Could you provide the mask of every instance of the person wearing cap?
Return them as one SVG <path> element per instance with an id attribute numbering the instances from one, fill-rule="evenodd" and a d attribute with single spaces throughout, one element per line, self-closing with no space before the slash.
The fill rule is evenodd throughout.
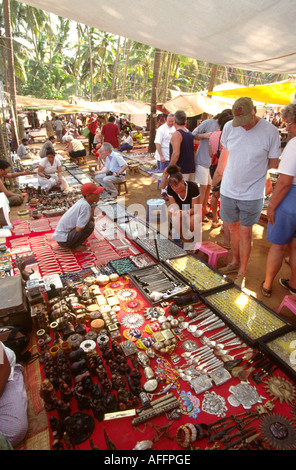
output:
<path id="1" fill-rule="evenodd" d="M 101 158 L 103 162 L 103 166 L 100 170 L 92 172 L 92 174 L 98 183 L 105 188 L 106 192 L 110 194 L 110 197 L 116 197 L 118 193 L 114 183 L 119 183 L 125 181 L 126 170 L 128 166 L 125 160 L 119 153 L 115 152 L 111 144 L 106 142 L 104 142 L 99 150 Z"/>
<path id="2" fill-rule="evenodd" d="M 93 232 L 95 227 L 94 220 L 94 211 L 104 189 L 90 182 L 82 185 L 81 188 L 81 193 L 83 197 L 76 202 L 61 218 L 52 237 L 62 247 L 77 251 L 87 251 L 87 247 L 83 244 Z"/>
<path id="3" fill-rule="evenodd" d="M 216 186 L 222 179 L 220 191 L 220 213 L 221 219 L 229 225 L 232 253 L 232 261 L 225 267 L 219 270 L 225 274 L 236 273 L 235 283 L 241 288 L 245 285 L 247 267 L 250 256 L 252 243 L 252 228 L 259 220 L 263 206 L 265 185 L 268 169 L 277 167 L 280 155 L 280 138 L 277 128 L 267 121 L 256 114 L 256 108 L 249 97 L 242 97 L 235 101 L 232 108 L 233 120 L 228 122 L 224 127 L 221 139 L 222 149 L 218 166 L 215 172 L 212 184 Z"/>
<path id="4" fill-rule="evenodd" d="M 66 140 L 67 144 L 65 149 L 70 159 L 76 163 L 78 158 L 87 156 L 86 155 L 86 150 L 81 140 L 76 139 L 71 135 L 67 135 Z"/>

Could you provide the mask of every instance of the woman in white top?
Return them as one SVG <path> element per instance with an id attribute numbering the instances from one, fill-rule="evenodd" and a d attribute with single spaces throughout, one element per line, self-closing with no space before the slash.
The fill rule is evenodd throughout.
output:
<path id="1" fill-rule="evenodd" d="M 41 159 L 38 169 L 38 181 L 42 189 L 47 192 L 56 187 L 58 187 L 62 190 L 67 189 L 68 185 L 65 179 L 62 175 L 62 169 L 60 161 L 54 150 L 47 150 L 45 158 Z"/>
<path id="2" fill-rule="evenodd" d="M 282 117 L 285 121 L 290 138 L 281 156 L 281 160 L 278 169 L 279 177 L 273 191 L 268 207 L 267 212 L 268 224 L 266 238 L 271 244 L 267 258 L 265 279 L 261 285 L 261 291 L 264 296 L 269 297 L 272 295 L 272 284 L 282 265 L 283 259 L 287 250 L 289 250 L 291 274 L 290 279 L 279 278 L 279 283 L 285 288 L 289 290 L 292 295 L 296 295 L 296 207 L 295 203 L 296 195 L 296 104 L 292 103 L 283 109 L 282 113 Z"/>

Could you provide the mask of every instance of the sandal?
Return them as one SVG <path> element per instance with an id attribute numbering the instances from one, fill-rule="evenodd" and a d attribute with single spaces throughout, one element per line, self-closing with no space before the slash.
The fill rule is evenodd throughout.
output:
<path id="1" fill-rule="evenodd" d="M 272 294 L 272 290 L 270 289 L 263 288 L 265 287 L 263 285 L 265 281 L 264 280 L 261 284 L 261 291 L 263 295 L 263 296 L 268 297 L 270 297 Z"/>

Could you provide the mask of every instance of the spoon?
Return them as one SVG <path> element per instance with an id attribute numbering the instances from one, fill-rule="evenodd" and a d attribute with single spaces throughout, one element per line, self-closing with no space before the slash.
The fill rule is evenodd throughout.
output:
<path id="1" fill-rule="evenodd" d="M 220 320 L 218 320 L 218 321 L 208 326 L 202 330 L 198 330 L 193 333 L 194 338 L 195 337 L 199 337 L 203 335 L 206 331 L 210 331 L 214 329 L 218 328 L 224 325 L 224 322 Z"/>
<path id="2" fill-rule="evenodd" d="M 197 322 L 204 318 L 206 319 L 216 316 L 209 310 L 205 315 L 203 314 L 197 317 L 195 317 L 191 320 L 188 322 L 181 322 L 180 327 L 181 325 L 181 330 L 186 329 L 187 329 L 190 324 L 196 322 Z"/>
<path id="3" fill-rule="evenodd" d="M 237 357 L 242 356 L 240 355 L 244 354 L 244 359 L 251 357 L 252 350 L 250 348 L 249 350 L 243 351 L 234 355 L 227 355 L 229 354 L 222 355 L 220 356 L 224 362 L 230 361 L 235 359 Z"/>
<path id="4" fill-rule="evenodd" d="M 232 348 L 227 349 L 227 350 L 222 347 L 217 347 L 217 350 L 215 352 L 216 355 L 221 356 L 226 355 L 231 351 L 235 349 L 239 349 L 244 347 L 247 345 L 239 345 Z"/>
<path id="5" fill-rule="evenodd" d="M 201 343 L 205 345 L 205 344 L 212 348 L 217 346 L 219 344 L 223 344 L 216 341 L 211 341 L 209 338 L 205 337 L 200 339 Z M 220 337 L 220 342 L 224 337 L 224 342 L 227 339 L 233 338 L 236 335 L 233 333 L 228 333 L 228 334 L 221 338 Z"/>
<path id="6" fill-rule="evenodd" d="M 181 357 L 186 358 L 184 359 L 191 357 L 192 355 L 196 355 L 196 353 L 199 354 L 197 353 L 203 350 L 208 349 L 210 348 L 206 345 L 204 345 L 204 346 L 194 351 L 190 352 L 186 352 L 181 354 Z"/>
<path id="7" fill-rule="evenodd" d="M 187 329 L 188 332 L 190 333 L 194 333 L 200 326 L 204 326 L 212 324 L 217 321 L 218 321 L 218 318 L 216 317 L 212 318 L 206 319 L 208 320 L 200 323 L 201 324 L 195 325 L 190 325 Z"/>

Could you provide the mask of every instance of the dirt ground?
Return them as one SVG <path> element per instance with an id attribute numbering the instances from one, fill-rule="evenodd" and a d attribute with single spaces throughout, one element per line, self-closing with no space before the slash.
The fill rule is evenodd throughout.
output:
<path id="1" fill-rule="evenodd" d="M 272 297 L 267 298 L 262 295 L 260 286 L 265 277 L 265 273 L 266 261 L 269 248 L 269 243 L 266 239 L 267 222 L 263 218 L 253 229 L 253 245 L 247 273 L 245 291 L 264 303 L 276 312 L 283 298 L 290 293 L 279 284 L 278 279 L 281 277 L 289 279 L 290 275 L 290 268 L 284 261 L 280 272 L 274 281 Z M 126 207 L 132 204 L 141 204 L 146 207 L 146 200 L 160 197 L 160 190 L 157 189 L 157 181 L 141 170 L 139 173 L 131 174 L 127 174 L 127 178 L 128 194 L 124 195 Z M 211 230 L 211 220 L 207 223 L 203 224 L 203 240 L 210 240 L 214 242 L 222 242 L 223 238 L 223 234 L 219 228 Z M 281 314 L 290 321 L 296 324 L 293 314 L 287 309 L 283 309 Z M 11 208 L 10 217 L 12 221 L 20 218 L 17 213 L 22 207 Z M 88 172 L 88 165 L 95 162 L 95 158 L 91 156 L 87 156 L 87 162 L 81 168 Z M 199 253 L 200 257 L 207 261 L 207 257 L 203 253 Z M 123 195 L 117 199 L 120 204 L 123 200 Z M 56 144 L 56 150 L 61 149 L 60 144 Z M 234 280 L 235 274 L 230 274 L 229 277 Z M 229 258 L 231 261 L 231 251 L 229 251 Z M 34 143 L 34 148 L 39 146 Z"/>

